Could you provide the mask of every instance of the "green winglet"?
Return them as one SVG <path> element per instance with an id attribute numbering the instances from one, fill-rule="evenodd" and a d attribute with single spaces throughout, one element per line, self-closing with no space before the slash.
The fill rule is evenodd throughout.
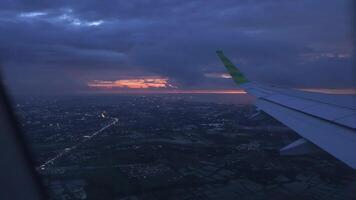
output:
<path id="1" fill-rule="evenodd" d="M 222 61 L 228 72 L 231 76 L 236 84 L 239 85 L 243 83 L 245 83 L 249 82 L 244 76 L 225 55 L 224 55 L 222 50 L 217 50 L 216 52 L 221 61 Z"/>

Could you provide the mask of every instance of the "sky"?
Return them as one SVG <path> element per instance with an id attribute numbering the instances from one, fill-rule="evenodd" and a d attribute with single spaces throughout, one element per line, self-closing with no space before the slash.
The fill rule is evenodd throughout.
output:
<path id="1" fill-rule="evenodd" d="M 237 89 L 214 52 L 218 49 L 222 49 L 250 80 L 287 87 L 308 88 L 356 88 L 353 64 L 354 55 L 352 51 L 353 45 L 351 0 L 300 0 L 296 1 L 276 0 L 226 0 L 222 1 L 204 0 L 181 1 L 175 0 L 132 0 L 128 1 L 110 0 L 103 1 L 91 0 L 66 1 L 62 0 L 51 1 L 29 0 L 25 1 L 13 0 L 0 0 L 0 63 L 6 86 L 15 94 L 70 94 L 103 92 L 158 91 L 229 91 Z"/>

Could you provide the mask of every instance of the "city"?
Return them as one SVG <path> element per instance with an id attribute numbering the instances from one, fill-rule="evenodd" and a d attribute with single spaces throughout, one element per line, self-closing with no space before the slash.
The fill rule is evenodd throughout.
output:
<path id="1" fill-rule="evenodd" d="M 256 116 L 257 111 L 253 104 L 243 103 L 205 101 L 208 95 L 95 95 L 54 98 L 27 98 L 23 100 L 17 100 L 16 110 L 35 162 L 37 171 L 50 195 L 51 199 L 233 199 L 263 199 L 267 195 L 272 199 L 351 199 L 356 197 L 351 191 L 356 185 L 355 171 L 323 151 L 317 154 L 298 156 L 279 156 L 279 149 L 298 138 L 297 134 L 267 115 Z M 218 98 L 230 99 L 232 94 L 220 95 Z"/>

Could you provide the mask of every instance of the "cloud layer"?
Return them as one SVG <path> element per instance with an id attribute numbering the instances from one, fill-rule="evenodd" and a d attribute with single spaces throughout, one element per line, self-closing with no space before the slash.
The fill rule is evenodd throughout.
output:
<path id="1" fill-rule="evenodd" d="M 158 76 L 167 78 L 181 89 L 230 89 L 235 87 L 230 79 L 207 76 L 205 74 L 221 74 L 225 72 L 215 53 L 215 49 L 222 49 L 245 73 L 252 80 L 273 84 L 297 87 L 355 87 L 353 66 L 351 18 L 351 0 L 309 0 L 293 1 L 273 0 L 255 1 L 247 0 L 237 1 L 233 0 L 219 1 L 206 0 L 188 1 L 152 1 L 148 0 L 118 1 L 96 1 L 92 0 L 74 1 L 41 1 L 37 0 L 27 1 L 3 0 L 0 4 L 0 57 L 3 63 L 7 83 L 16 93 L 29 92 L 62 93 L 71 93 L 86 90 L 88 81 L 98 80 L 111 81 L 146 76 Z"/>

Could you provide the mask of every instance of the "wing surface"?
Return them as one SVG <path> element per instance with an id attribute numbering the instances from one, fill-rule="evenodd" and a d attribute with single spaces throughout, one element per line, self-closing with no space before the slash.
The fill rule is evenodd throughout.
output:
<path id="1" fill-rule="evenodd" d="M 356 95 L 339 95 L 323 94 L 269 86 L 252 82 L 246 79 L 246 78 L 221 51 L 217 51 L 218 56 L 222 61 L 235 82 L 249 94 L 257 97 L 256 104 L 257 107 L 283 123 L 295 131 L 304 138 L 310 142 L 318 146 L 338 159 L 342 161 L 354 169 L 356 169 Z"/>

